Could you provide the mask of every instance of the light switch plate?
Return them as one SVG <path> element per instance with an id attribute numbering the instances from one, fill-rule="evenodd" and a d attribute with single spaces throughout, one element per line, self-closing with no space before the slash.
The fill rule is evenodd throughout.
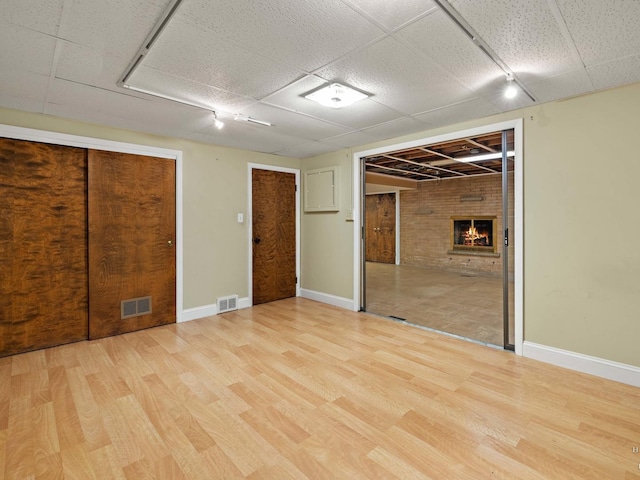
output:
<path id="1" fill-rule="evenodd" d="M 242 223 L 244 222 L 244 218 L 243 213 L 238 213 L 237 216 L 237 221 L 238 223 Z"/>

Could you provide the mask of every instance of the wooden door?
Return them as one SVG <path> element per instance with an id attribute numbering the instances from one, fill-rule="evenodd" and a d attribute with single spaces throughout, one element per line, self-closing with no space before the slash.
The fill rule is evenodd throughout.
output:
<path id="1" fill-rule="evenodd" d="M 383 194 L 367 195 L 365 203 L 366 238 L 365 251 L 365 257 L 366 261 L 395 264 L 396 236 L 396 196 L 392 193 Z"/>
<path id="2" fill-rule="evenodd" d="M 0 139 L 0 356 L 8 355 L 86 339 L 88 330 L 87 309 L 87 282 L 86 151 L 82 149 L 9 139 Z"/>
<path id="3" fill-rule="evenodd" d="M 296 296 L 296 186 L 294 174 L 267 170 L 252 169 L 252 192 L 253 286 L 253 305 Z"/>
<path id="4" fill-rule="evenodd" d="M 167 159 L 102 151 L 89 150 L 88 159 L 89 267 L 89 336 L 93 339 L 175 322 L 176 316 L 175 296 L 176 288 L 175 220 L 175 161 Z M 124 317 L 121 307 L 125 300 Z"/>

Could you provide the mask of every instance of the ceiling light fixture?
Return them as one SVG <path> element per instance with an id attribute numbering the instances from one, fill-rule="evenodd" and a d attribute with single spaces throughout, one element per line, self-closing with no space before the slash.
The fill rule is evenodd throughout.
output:
<path id="1" fill-rule="evenodd" d="M 316 102 L 321 105 L 333 108 L 342 108 L 369 97 L 368 95 L 339 83 L 332 83 L 303 96 L 306 98 Z"/>
<path id="2" fill-rule="evenodd" d="M 460 157 L 454 158 L 455 161 L 465 163 L 498 159 L 502 158 L 502 152 L 497 152 L 493 153 L 489 153 L 480 155 L 476 155 L 464 157 Z M 515 151 L 507 151 L 507 157 L 515 157 Z"/>
<path id="3" fill-rule="evenodd" d="M 213 111 L 214 120 L 214 124 L 215 128 L 219 130 L 223 128 L 224 126 L 224 122 L 223 122 L 217 118 L 217 115 L 215 111 Z"/>
<path id="4" fill-rule="evenodd" d="M 272 124 L 268 122 L 260 120 L 255 119 L 241 114 L 237 114 L 234 116 L 234 120 L 236 121 L 253 123 L 265 126 L 272 126 Z"/>
<path id="5" fill-rule="evenodd" d="M 508 99 L 512 99 L 516 97 L 518 93 L 518 90 L 514 81 L 513 75 L 511 73 L 507 73 L 506 75 L 507 85 L 504 92 L 504 96 Z"/>

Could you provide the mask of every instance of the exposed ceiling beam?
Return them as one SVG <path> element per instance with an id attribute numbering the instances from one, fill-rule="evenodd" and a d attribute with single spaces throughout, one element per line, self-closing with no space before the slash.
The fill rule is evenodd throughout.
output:
<path id="1" fill-rule="evenodd" d="M 471 138 L 465 138 L 464 140 L 471 144 L 475 146 L 483 149 L 492 153 L 496 153 L 499 151 L 498 150 L 489 146 L 483 144 L 474 140 Z"/>
<path id="2" fill-rule="evenodd" d="M 384 154 L 380 156 L 394 160 L 416 165 L 423 167 L 454 174 L 462 176 L 469 176 L 461 172 L 458 172 L 429 164 L 417 162 L 399 157 L 397 157 L 390 155 L 386 155 Z"/>
<path id="3" fill-rule="evenodd" d="M 368 166 L 385 170 L 393 171 L 398 172 L 405 174 L 409 174 L 435 179 L 439 178 L 439 177 L 412 171 L 404 170 L 396 168 L 388 167 L 369 163 L 365 163 L 366 166 Z"/>

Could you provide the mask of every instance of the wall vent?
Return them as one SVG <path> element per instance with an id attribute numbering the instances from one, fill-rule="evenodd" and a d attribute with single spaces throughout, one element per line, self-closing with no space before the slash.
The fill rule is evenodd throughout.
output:
<path id="1" fill-rule="evenodd" d="M 145 296 L 147 297 L 142 297 L 131 299 L 121 301 L 121 319 L 124 319 L 143 315 L 152 314 L 152 303 L 151 296 Z"/>
<path id="2" fill-rule="evenodd" d="M 221 297 L 217 299 L 217 313 L 221 313 L 234 310 L 237 310 L 238 295 L 230 295 L 232 296 Z"/>

